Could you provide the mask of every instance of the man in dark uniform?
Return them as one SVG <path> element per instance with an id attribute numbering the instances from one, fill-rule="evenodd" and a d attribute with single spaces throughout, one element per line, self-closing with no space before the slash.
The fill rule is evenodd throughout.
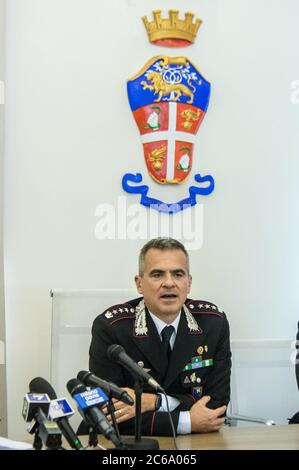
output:
<path id="1" fill-rule="evenodd" d="M 160 238 L 149 241 L 142 249 L 139 258 L 139 274 L 134 277 L 138 291 L 142 297 L 111 307 L 96 318 L 92 330 L 92 340 L 90 348 L 90 370 L 99 377 L 115 383 L 126 390 L 134 398 L 134 377 L 122 367 L 108 360 L 106 353 L 110 344 L 120 344 L 131 358 L 138 363 L 166 390 L 175 427 L 178 434 L 187 434 L 193 432 L 208 432 L 220 429 L 223 424 L 226 407 L 230 399 L 230 380 L 231 358 L 228 321 L 223 311 L 211 302 L 187 299 L 192 280 L 189 271 L 189 260 L 188 253 L 180 242 L 170 238 Z M 142 435 L 172 435 L 167 412 L 165 396 L 157 394 L 146 385 L 142 397 Z M 122 434 L 134 434 L 134 408 L 118 401 L 115 404 L 117 420 Z"/>

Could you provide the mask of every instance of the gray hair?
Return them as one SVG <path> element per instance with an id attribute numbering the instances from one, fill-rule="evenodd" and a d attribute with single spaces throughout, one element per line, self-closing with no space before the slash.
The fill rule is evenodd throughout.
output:
<path id="1" fill-rule="evenodd" d="M 153 239 L 146 243 L 142 248 L 139 255 L 139 274 L 141 277 L 144 273 L 145 256 L 147 252 L 151 249 L 166 250 L 178 250 L 182 251 L 185 255 L 187 260 L 187 269 L 189 274 L 189 256 L 187 251 L 182 243 L 175 239 L 168 237 L 159 237 L 154 239 Z"/>

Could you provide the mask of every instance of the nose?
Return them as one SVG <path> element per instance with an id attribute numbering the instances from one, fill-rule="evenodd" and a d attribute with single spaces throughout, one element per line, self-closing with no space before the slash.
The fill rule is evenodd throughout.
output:
<path id="1" fill-rule="evenodd" d="M 166 273 L 164 277 L 163 278 L 163 287 L 171 288 L 172 287 L 175 285 L 173 277 L 171 274 L 172 273 Z"/>

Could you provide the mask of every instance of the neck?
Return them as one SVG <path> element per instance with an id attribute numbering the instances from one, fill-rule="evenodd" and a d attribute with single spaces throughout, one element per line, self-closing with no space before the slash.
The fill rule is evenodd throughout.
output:
<path id="1" fill-rule="evenodd" d="M 181 311 L 180 309 L 179 312 L 175 313 L 162 313 L 164 314 L 153 312 L 151 310 L 151 313 L 162 321 L 169 325 L 170 324 L 177 318 Z"/>

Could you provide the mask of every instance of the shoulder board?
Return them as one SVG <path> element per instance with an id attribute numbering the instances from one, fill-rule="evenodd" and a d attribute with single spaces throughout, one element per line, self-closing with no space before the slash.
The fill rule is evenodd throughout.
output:
<path id="1" fill-rule="evenodd" d="M 108 323 L 113 324 L 115 321 L 135 318 L 135 312 L 136 310 L 134 304 L 133 306 L 130 302 L 126 302 L 128 303 L 117 304 L 111 307 L 110 307 L 101 314 L 100 317 Z"/>
<path id="2" fill-rule="evenodd" d="M 206 314 L 215 315 L 220 317 L 224 317 L 224 311 L 220 308 L 214 304 L 208 301 L 204 300 L 199 300 L 187 299 L 185 303 L 185 304 L 192 314 Z"/>

